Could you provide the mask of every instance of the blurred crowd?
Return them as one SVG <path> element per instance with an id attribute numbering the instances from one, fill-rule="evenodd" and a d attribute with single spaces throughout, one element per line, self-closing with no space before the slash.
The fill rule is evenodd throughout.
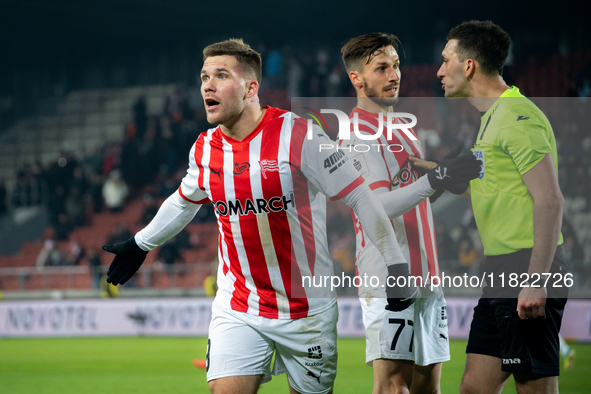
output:
<path id="1" fill-rule="evenodd" d="M 122 142 L 104 145 L 86 158 L 80 159 L 70 152 L 62 152 L 57 160 L 44 167 L 39 163 L 23 166 L 19 171 L 11 195 L 7 197 L 7 190 L 3 181 L 0 185 L 1 213 L 7 210 L 7 201 L 13 208 L 45 205 L 51 227 L 44 232 L 44 244 L 36 262 L 37 267 L 49 266 L 78 265 L 84 257 L 91 267 L 100 267 L 97 249 L 85 251 L 79 242 L 71 234 L 76 227 L 91 225 L 95 214 L 103 212 L 122 212 L 127 202 L 141 196 L 145 205 L 140 224 L 147 224 L 155 214 L 161 201 L 177 189 L 187 167 L 189 150 L 199 133 L 207 128 L 194 110 L 188 107 L 186 94 L 179 88 L 168 99 L 165 107 L 159 116 L 147 116 L 145 96 L 139 97 L 133 107 L 133 117 L 122 131 Z M 188 234 L 184 232 L 160 248 L 157 255 L 168 267 L 181 258 L 180 250 L 191 246 Z M 104 241 L 107 244 L 125 241 L 132 235 L 126 223 L 118 222 Z M 215 221 L 211 207 L 203 207 L 196 220 L 201 221 Z M 59 242 L 69 240 L 66 249 L 58 247 Z M 198 132 L 197 125 L 202 126 Z"/>

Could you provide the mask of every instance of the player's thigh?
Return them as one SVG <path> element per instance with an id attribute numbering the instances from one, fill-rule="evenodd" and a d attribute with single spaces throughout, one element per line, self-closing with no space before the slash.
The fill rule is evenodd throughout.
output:
<path id="1" fill-rule="evenodd" d="M 501 371 L 501 359 L 497 357 L 481 354 L 467 353 L 466 365 L 460 388 L 460 394 L 490 394 L 501 393 L 511 373 Z"/>
<path id="2" fill-rule="evenodd" d="M 257 325 L 261 318 L 243 313 L 224 309 L 214 304 L 212 308 L 212 318 L 209 329 L 208 347 L 206 368 L 208 381 L 229 377 L 247 377 L 247 381 L 254 381 L 253 376 L 262 376 L 262 383 L 269 381 L 271 377 L 270 367 L 274 349 L 274 343 L 257 329 Z"/>
<path id="3" fill-rule="evenodd" d="M 559 392 L 558 377 L 556 376 L 542 376 L 529 373 L 514 373 L 514 376 L 516 387 L 518 394 L 553 394 Z"/>
<path id="4" fill-rule="evenodd" d="M 255 375 L 251 376 L 232 376 L 211 380 L 208 383 L 211 394 L 232 394 L 236 393 L 249 394 L 256 394 L 257 391 L 263 380 L 263 375 Z"/>
<path id="5" fill-rule="evenodd" d="M 434 393 L 440 393 L 440 382 L 442 363 L 429 364 L 431 365 L 422 366 L 415 364 L 413 372 L 412 383 L 410 392 L 411 394 Z"/>
<path id="6" fill-rule="evenodd" d="M 416 300 L 414 307 L 414 346 L 413 351 L 415 364 L 422 366 L 428 366 L 450 360 L 447 312 L 447 306 L 444 297 L 424 297 Z"/>
<path id="7" fill-rule="evenodd" d="M 301 393 L 292 387 L 291 384 L 290 385 L 288 381 L 289 391 L 289 393 L 292 394 L 304 394 L 302 393 Z M 332 388 L 330 391 L 325 394 L 332 394 L 333 392 Z"/>
<path id="8" fill-rule="evenodd" d="M 337 334 L 336 329 L 336 322 L 338 318 L 338 311 L 336 303 L 325 311 L 314 316 L 282 322 L 277 322 L 264 333 L 274 341 L 276 350 L 273 371 L 273 375 L 287 374 L 289 383 L 292 389 L 300 393 L 330 393 L 335 381 L 338 355 L 336 345 Z"/>

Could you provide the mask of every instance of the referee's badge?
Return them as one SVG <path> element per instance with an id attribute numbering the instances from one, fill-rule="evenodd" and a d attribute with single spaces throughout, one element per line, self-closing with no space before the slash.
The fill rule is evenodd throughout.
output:
<path id="1" fill-rule="evenodd" d="M 478 179 L 482 179 L 484 177 L 485 171 L 485 165 L 484 150 L 482 149 L 474 149 L 473 153 L 476 157 L 476 158 L 482 162 L 481 171 L 480 171 Z"/>

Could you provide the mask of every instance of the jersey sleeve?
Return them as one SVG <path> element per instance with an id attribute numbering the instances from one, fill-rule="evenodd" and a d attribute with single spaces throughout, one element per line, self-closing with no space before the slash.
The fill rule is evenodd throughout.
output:
<path id="1" fill-rule="evenodd" d="M 341 150 L 344 152 L 351 162 L 355 170 L 364 178 L 370 189 L 374 190 L 383 187 L 389 188 L 391 181 L 386 165 L 382 149 L 386 147 L 381 145 L 379 153 L 377 145 L 382 141 L 364 141 L 354 137 L 353 133 L 350 140 L 341 140 L 340 143 Z M 354 146 L 368 146 L 370 149 L 366 152 L 357 152 Z"/>
<path id="2" fill-rule="evenodd" d="M 201 204 L 194 204 L 189 202 L 185 199 L 181 198 L 180 193 L 175 192 L 165 200 L 152 220 L 149 224 L 135 235 L 135 240 L 137 244 L 142 250 L 147 251 L 152 250 L 177 234 L 192 220 L 200 208 Z"/>
<path id="3" fill-rule="evenodd" d="M 522 176 L 541 161 L 546 154 L 552 151 L 551 144 L 546 135 L 545 131 L 545 127 L 538 122 L 533 120 L 525 120 L 520 124 L 514 126 L 502 128 L 500 135 L 500 147 L 511 156 L 516 167 Z"/>
<path id="4" fill-rule="evenodd" d="M 305 124 L 296 119 L 294 126 L 294 141 L 295 147 L 301 146 L 300 154 L 297 149 L 292 149 L 292 164 L 298 168 L 311 184 L 332 200 L 340 199 L 364 182 L 363 178 L 353 166 L 351 161 L 343 151 L 337 148 L 337 143 L 333 141 L 319 127 L 315 126 L 310 139 L 306 134 Z"/>
<path id="5" fill-rule="evenodd" d="M 198 151 L 197 146 L 200 141 L 198 140 L 193 146 L 189 154 L 189 168 L 186 175 L 182 180 L 178 191 L 182 198 L 189 202 L 197 204 L 204 204 L 210 201 L 205 190 L 200 187 L 203 183 L 203 167 L 197 164 L 196 153 Z M 199 181 L 201 176 L 201 182 Z"/>

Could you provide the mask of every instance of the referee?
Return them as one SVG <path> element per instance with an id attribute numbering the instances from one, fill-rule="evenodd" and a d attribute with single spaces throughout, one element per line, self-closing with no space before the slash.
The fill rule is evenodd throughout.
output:
<path id="1" fill-rule="evenodd" d="M 490 21 L 470 21 L 458 25 L 449 32 L 446 46 L 442 53 L 443 63 L 437 74 L 441 80 L 446 97 L 464 97 L 483 114 L 473 153 L 483 162 L 480 178 L 471 181 L 464 194 L 471 197 L 475 218 L 482 240 L 486 257 L 484 270 L 494 275 L 475 309 L 468 342 L 466 367 L 460 389 L 461 393 L 500 393 L 512 373 L 519 393 L 557 393 L 559 368 L 559 329 L 569 290 L 563 281 L 561 288 L 550 287 L 557 281 L 565 278 L 566 268 L 561 246 L 562 238 L 560 232 L 564 200 L 558 185 L 556 141 L 550 124 L 544 114 L 515 87 L 509 87 L 502 78 L 502 70 L 509 51 L 510 39 L 508 34 Z M 545 288 L 544 283 L 550 272 L 553 276 Z M 518 280 L 508 281 L 518 275 Z"/>

